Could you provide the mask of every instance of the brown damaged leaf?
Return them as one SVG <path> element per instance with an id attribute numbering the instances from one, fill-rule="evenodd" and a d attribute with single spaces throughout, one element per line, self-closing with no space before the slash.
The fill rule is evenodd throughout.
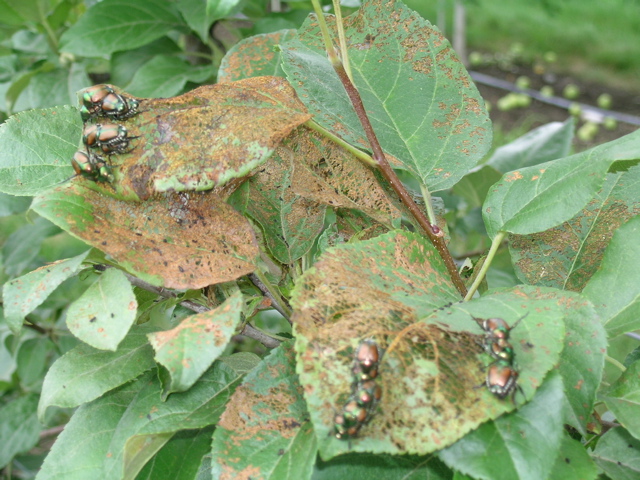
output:
<path id="1" fill-rule="evenodd" d="M 298 378 L 295 372 L 295 360 L 291 342 L 286 342 L 273 351 L 255 370 L 249 373 L 241 386 L 236 389 L 221 417 L 213 437 L 212 448 L 212 478 L 235 480 L 240 479 L 295 478 L 309 478 L 316 456 L 316 443 Z M 282 469 L 282 476 L 277 475 Z"/>
<path id="2" fill-rule="evenodd" d="M 293 153 L 287 148 L 279 146 L 274 154 L 246 183 L 240 191 L 248 197 L 242 200 L 248 214 L 260 224 L 265 234 L 264 240 L 275 259 L 284 264 L 291 264 L 309 251 L 323 227 L 326 207 L 296 194 L 291 187 L 291 178 L 294 173 Z"/>
<path id="3" fill-rule="evenodd" d="M 231 83 L 204 86 L 180 96 L 166 99 L 140 99 L 139 114 L 123 122 L 132 140 L 130 153 L 112 157 L 116 179 L 116 191 L 121 197 L 132 200 L 145 200 L 157 192 L 175 191 L 206 190 L 224 185 L 232 180 L 244 177 L 266 160 L 281 141 L 296 127 L 311 118 L 286 80 L 276 77 L 255 77 Z M 117 89 L 122 95 L 131 96 Z"/>
<path id="4" fill-rule="evenodd" d="M 281 155 L 289 154 L 293 159 L 295 167 L 291 184 L 292 188 L 297 194 L 313 200 L 321 204 L 337 208 L 359 209 L 375 220 L 388 226 L 402 217 L 402 213 L 379 183 L 373 172 L 353 155 L 314 131 L 304 126 L 294 131 L 277 151 Z"/>
<path id="5" fill-rule="evenodd" d="M 169 193 L 155 196 L 142 203 L 135 203 L 118 200 L 95 189 L 95 182 L 79 178 L 74 181 L 52 190 L 34 199 L 32 209 L 78 238 L 108 254 L 123 267 L 154 285 L 180 289 L 196 289 L 209 285 L 233 280 L 254 270 L 254 260 L 259 254 L 257 242 L 249 222 L 212 192 Z"/>
<path id="6" fill-rule="evenodd" d="M 528 284 L 548 286 L 580 292 L 599 266 L 608 243 L 618 227 L 634 216 L 640 214 L 640 204 L 637 193 L 640 186 L 640 168 L 634 167 L 627 172 L 608 175 L 603 187 L 594 199 L 575 217 L 559 226 L 540 233 L 529 235 L 510 235 L 509 247 L 515 269 L 520 279 Z"/>

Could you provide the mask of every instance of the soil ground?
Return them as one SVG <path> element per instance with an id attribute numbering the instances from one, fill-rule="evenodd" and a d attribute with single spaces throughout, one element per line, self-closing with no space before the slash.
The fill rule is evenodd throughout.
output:
<path id="1" fill-rule="evenodd" d="M 580 90 L 580 96 L 574 101 L 596 106 L 598 97 L 603 93 L 611 94 L 612 100 L 610 110 L 640 116 L 640 81 L 638 85 L 638 91 L 626 91 L 602 85 L 582 81 L 578 79 L 547 72 L 536 73 L 531 66 L 521 65 L 513 65 L 507 70 L 494 65 L 471 69 L 491 76 L 512 82 L 521 76 L 526 76 L 531 80 L 530 88 L 538 90 L 545 85 L 551 85 L 556 95 L 560 96 L 564 87 L 570 83 L 577 85 Z M 526 108 L 520 108 L 507 111 L 500 111 L 496 106 L 498 100 L 509 92 L 501 89 L 478 84 L 478 89 L 485 100 L 491 103 L 490 115 L 496 129 L 507 131 L 519 128 L 524 128 L 528 130 L 549 122 L 566 120 L 570 115 L 566 109 L 547 104 L 533 99 L 531 105 Z M 593 139 L 589 141 L 583 141 L 576 138 L 573 143 L 577 152 L 613 140 L 637 130 L 639 126 L 618 122 L 617 128 L 613 130 L 607 130 L 601 126 Z M 580 121 L 576 123 L 578 129 L 584 122 Z"/>

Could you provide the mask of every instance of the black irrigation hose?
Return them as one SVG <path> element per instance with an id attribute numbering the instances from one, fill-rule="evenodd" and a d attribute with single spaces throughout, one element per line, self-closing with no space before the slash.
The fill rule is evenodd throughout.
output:
<path id="1" fill-rule="evenodd" d="M 475 82 L 492 87 L 519 93 L 523 93 L 541 102 L 558 107 L 567 109 L 573 104 L 579 105 L 583 113 L 592 114 L 597 117 L 601 118 L 610 117 L 618 121 L 633 125 L 640 126 L 640 117 L 633 115 L 617 112 L 596 107 L 590 105 L 572 101 L 560 97 L 550 96 L 552 97 L 542 95 L 539 91 L 527 88 L 519 88 L 513 83 L 474 71 L 469 71 L 470 75 Z"/>

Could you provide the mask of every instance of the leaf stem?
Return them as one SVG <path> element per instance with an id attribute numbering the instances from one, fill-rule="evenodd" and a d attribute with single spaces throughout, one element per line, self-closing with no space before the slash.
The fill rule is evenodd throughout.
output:
<path id="1" fill-rule="evenodd" d="M 258 341 L 263 344 L 266 348 L 275 348 L 281 343 L 270 336 L 247 323 L 244 327 L 240 334 Z M 155 293 L 165 298 L 174 298 L 178 296 L 175 293 L 162 287 L 156 287 L 136 277 L 125 272 L 126 276 L 132 285 L 136 286 L 144 290 Z M 197 313 L 203 313 L 212 310 L 208 307 L 189 300 L 185 300 L 179 303 L 184 307 Z"/>
<path id="2" fill-rule="evenodd" d="M 291 308 L 287 303 L 285 299 L 281 296 L 279 291 L 271 284 L 260 269 L 256 269 L 254 272 L 248 275 L 249 279 L 253 282 L 256 287 L 261 290 L 264 295 L 271 300 L 273 307 L 291 324 L 291 320 L 292 312 Z"/>
<path id="3" fill-rule="evenodd" d="M 617 360 L 607 355 L 606 354 L 605 359 L 605 360 L 616 367 L 623 372 L 627 370 L 625 366 Z"/>
<path id="4" fill-rule="evenodd" d="M 429 220 L 432 225 L 436 225 L 437 221 L 433 207 L 431 199 L 431 195 L 426 185 L 420 182 L 420 187 L 423 198 L 425 205 L 426 212 Z"/>
<path id="5" fill-rule="evenodd" d="M 343 148 L 365 163 L 370 167 L 377 168 L 378 165 L 371 156 L 348 143 L 336 135 L 321 126 L 312 120 L 310 120 L 304 123 L 305 126 L 319 133 Z"/>
<path id="6" fill-rule="evenodd" d="M 502 231 L 499 231 L 494 238 L 486 259 L 483 264 L 480 271 L 471 285 L 467 294 L 464 299 L 465 302 L 471 300 L 481 283 L 485 277 L 489 267 L 499 247 L 506 236 L 506 232 Z"/>
<path id="7" fill-rule="evenodd" d="M 341 65 L 340 59 L 337 55 L 326 23 L 324 17 L 324 13 L 323 13 L 320 5 L 319 0 L 312 0 L 312 4 L 318 20 L 328 58 L 332 66 Z"/>
<path id="8" fill-rule="evenodd" d="M 339 41 L 341 59 L 348 77 L 353 83 L 353 78 L 350 66 L 346 41 L 344 30 L 341 11 L 340 0 L 333 0 L 333 5 L 336 18 L 336 23 Z"/>
<path id="9" fill-rule="evenodd" d="M 386 158 L 368 117 L 361 98 L 357 89 L 350 79 L 341 61 L 335 54 L 326 24 L 317 0 L 313 0 L 314 5 L 327 50 L 327 55 L 345 90 L 359 119 L 373 152 L 373 158 L 378 165 L 382 174 L 421 227 L 442 258 L 453 283 L 463 297 L 467 294 L 466 286 L 459 273 L 456 265 L 444 241 L 443 234 L 437 226 L 433 225 L 411 197 Z"/>

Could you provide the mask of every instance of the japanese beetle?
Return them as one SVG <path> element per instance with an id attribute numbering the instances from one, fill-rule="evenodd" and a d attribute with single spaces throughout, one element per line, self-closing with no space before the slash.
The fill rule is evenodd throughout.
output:
<path id="1" fill-rule="evenodd" d="M 77 175 L 80 175 L 96 182 L 106 182 L 111 183 L 115 180 L 111 169 L 102 158 L 97 155 L 90 153 L 86 153 L 83 151 L 77 151 L 74 155 L 71 161 L 72 166 Z"/>
<path id="2" fill-rule="evenodd" d="M 510 327 L 504 319 L 500 318 L 489 318 L 484 320 L 476 318 L 474 318 L 480 325 L 483 330 L 488 334 L 493 337 L 506 340 L 509 338 L 509 332 L 515 328 L 528 314 L 528 313 L 519 319 Z"/>
<path id="3" fill-rule="evenodd" d="M 521 386 L 517 385 L 517 381 L 519 374 L 517 370 L 508 362 L 503 360 L 498 360 L 489 366 L 485 383 L 490 392 L 499 398 L 503 399 L 511 394 L 515 404 L 515 394 L 518 389 L 522 392 Z"/>
<path id="4" fill-rule="evenodd" d="M 127 153 L 130 139 L 137 137 L 128 137 L 128 132 L 125 126 L 114 124 L 92 124 L 84 126 L 83 135 L 83 140 L 84 144 L 91 148 L 100 148 L 103 152 L 108 154 L 117 153 Z"/>
<path id="5" fill-rule="evenodd" d="M 345 405 L 342 412 L 335 415 L 334 422 L 335 437 L 339 439 L 348 439 L 356 436 L 360 429 L 367 419 L 368 413 L 364 407 L 360 406 L 355 398 L 351 397 L 350 398 Z"/>
<path id="6" fill-rule="evenodd" d="M 81 117 L 85 122 L 92 117 L 108 117 L 116 120 L 120 120 L 132 117 L 138 113 L 139 102 L 135 99 L 126 97 L 117 93 L 109 85 L 96 85 L 85 89 L 82 93 L 82 105 L 80 109 Z"/>
<path id="7" fill-rule="evenodd" d="M 382 355 L 380 350 L 375 341 L 368 339 L 359 344 L 354 360 L 354 365 L 352 370 L 358 382 L 370 380 L 376 378 L 378 375 L 379 362 Z"/>
<path id="8" fill-rule="evenodd" d="M 371 414 L 377 404 L 380 400 L 382 395 L 382 389 L 374 380 L 362 381 L 355 386 L 354 396 L 359 406 L 366 408 L 369 414 Z"/>
<path id="9" fill-rule="evenodd" d="M 499 360 L 503 360 L 508 362 L 512 365 L 514 358 L 514 351 L 512 346 L 503 338 L 497 338 L 493 336 L 487 336 L 483 345 L 486 352 L 494 358 Z"/>

